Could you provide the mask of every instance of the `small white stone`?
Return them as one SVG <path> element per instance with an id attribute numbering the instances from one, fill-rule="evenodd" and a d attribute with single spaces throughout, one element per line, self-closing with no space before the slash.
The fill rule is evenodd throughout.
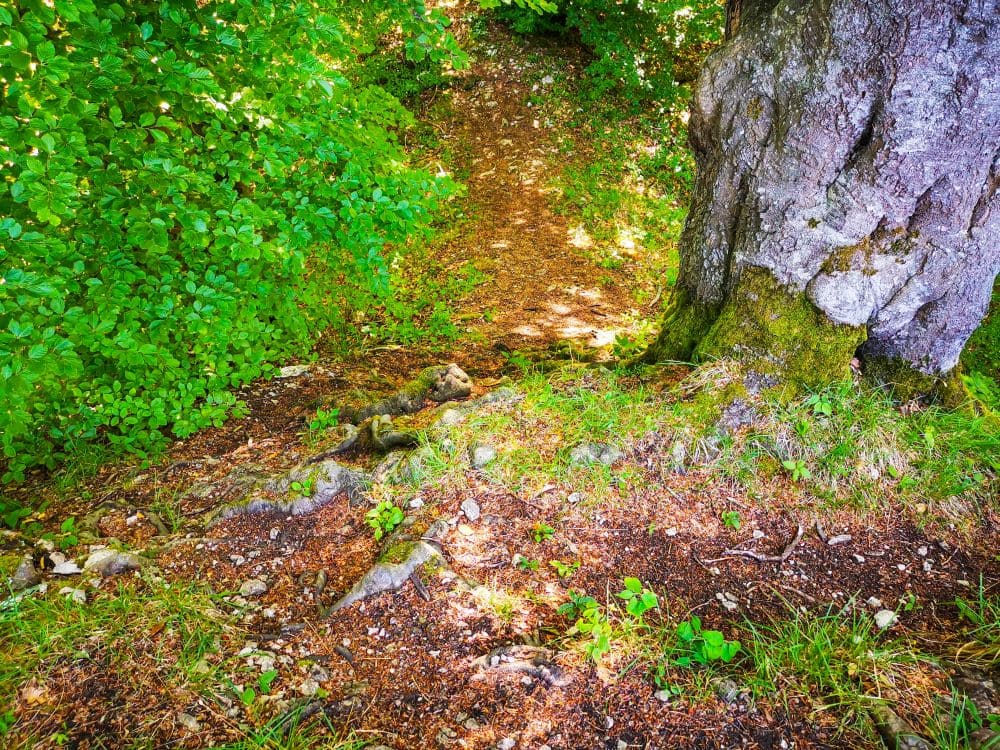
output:
<path id="1" fill-rule="evenodd" d="M 415 497 L 409 501 L 409 507 L 412 509 L 418 509 L 423 507 L 424 503 L 423 499 L 419 497 Z"/>
<path id="2" fill-rule="evenodd" d="M 575 504 L 579 502 L 583 499 L 583 494 L 579 492 L 572 492 L 567 498 L 567 502 L 572 503 L 570 504 Z"/>
<path id="3" fill-rule="evenodd" d="M 853 557 L 856 562 L 860 564 L 866 562 L 866 558 L 862 555 L 858 554 L 854 554 Z"/>
<path id="4" fill-rule="evenodd" d="M 664 531 L 666 536 L 670 537 L 674 537 L 678 535 L 679 531 L 677 527 L 670 527 Z"/>
<path id="5" fill-rule="evenodd" d="M 874 609 L 880 609 L 883 605 L 882 600 L 877 597 L 873 596 L 866 601 L 868 606 Z"/>
<path id="6" fill-rule="evenodd" d="M 475 522 L 480 518 L 481 512 L 479 504 L 473 498 L 466 498 L 461 504 L 461 510 L 470 522 Z"/>
<path id="7" fill-rule="evenodd" d="M 263 581 L 259 579 L 249 579 L 242 584 L 240 588 L 240 595 L 246 597 L 253 597 L 260 596 L 266 593 L 268 589 L 267 584 Z"/>
<path id="8" fill-rule="evenodd" d="M 752 533 L 753 539 L 757 540 L 765 538 L 765 533 L 759 529 L 755 529 Z"/>
<path id="9" fill-rule="evenodd" d="M 714 596 L 727 611 L 733 611 L 737 609 L 739 605 L 738 600 L 734 596 L 727 592 L 719 592 Z"/>
<path id="10" fill-rule="evenodd" d="M 497 745 L 498 750 L 513 750 L 516 745 L 516 741 L 512 738 L 508 737 L 499 741 Z"/>
<path id="11" fill-rule="evenodd" d="M 311 678 L 307 678 L 298 686 L 298 690 L 304 697 L 312 697 L 319 691 L 320 687 L 319 683 L 315 680 Z"/>
<path id="12" fill-rule="evenodd" d="M 193 733 L 195 732 L 199 732 L 201 728 L 200 722 L 193 716 L 187 713 L 179 713 L 176 718 L 178 723 L 188 731 Z"/>
<path id="13" fill-rule="evenodd" d="M 917 554 L 921 557 L 926 557 L 929 551 L 927 546 L 920 546 L 917 550 Z"/>
<path id="14" fill-rule="evenodd" d="M 73 561 L 66 561 L 56 565 L 52 570 L 52 573 L 56 575 L 63 575 L 65 576 L 78 574 L 82 572 L 81 568 Z"/>
<path id="15" fill-rule="evenodd" d="M 876 624 L 880 629 L 884 630 L 892 626 L 898 621 L 898 617 L 894 611 L 886 609 L 882 609 L 875 614 L 874 619 Z"/>
<path id="16" fill-rule="evenodd" d="M 78 604 L 85 604 L 88 596 L 84 590 L 70 587 L 63 587 L 58 594 L 68 597 Z"/>
<path id="17" fill-rule="evenodd" d="M 309 367 L 305 365 L 291 365 L 280 368 L 277 378 L 289 378 L 298 377 L 305 374 L 309 371 Z"/>

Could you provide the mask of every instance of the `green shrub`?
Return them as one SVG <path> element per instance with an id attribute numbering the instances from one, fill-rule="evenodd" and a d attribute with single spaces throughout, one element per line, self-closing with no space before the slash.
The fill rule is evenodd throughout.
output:
<path id="1" fill-rule="evenodd" d="M 409 167 L 396 135 L 412 118 L 393 96 L 364 81 L 363 56 L 385 29 L 401 27 L 407 59 L 462 62 L 442 16 L 427 13 L 422 0 L 241 0 L 203 3 L 183 0 L 96 3 L 92 0 L 20 0 L 0 8 L 0 147 L 4 162 L 0 193 L 0 440 L 8 464 L 4 481 L 19 479 L 33 465 L 53 466 L 76 445 L 100 437 L 138 454 L 222 420 L 237 403 L 231 389 L 262 375 L 284 356 L 308 352 L 320 331 L 348 320 L 346 304 L 351 288 L 388 296 L 383 246 L 425 232 L 436 205 L 453 189 L 449 180 Z"/>
<path id="2" fill-rule="evenodd" d="M 587 69 L 593 81 L 591 93 L 596 100 L 615 90 L 636 100 L 665 99 L 672 97 L 680 79 L 688 79 L 694 70 L 679 74 L 674 65 L 684 63 L 685 55 L 720 41 L 724 23 L 724 4 L 715 0 L 659 0 L 651 3 L 646 0 L 561 0 L 555 14 L 540 15 L 522 7 L 504 6 L 496 12 L 519 33 L 555 33 L 578 32 L 581 41 L 593 52 L 593 59 Z"/>

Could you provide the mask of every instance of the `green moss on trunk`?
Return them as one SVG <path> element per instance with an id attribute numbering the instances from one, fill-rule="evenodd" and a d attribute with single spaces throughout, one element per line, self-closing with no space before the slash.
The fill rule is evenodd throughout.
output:
<path id="1" fill-rule="evenodd" d="M 659 334 L 653 343 L 642 357 L 643 362 L 653 364 L 671 361 L 680 362 L 690 361 L 695 348 L 709 330 L 718 315 L 718 309 L 698 302 L 679 286 L 674 291 L 670 302 L 664 316 L 664 321 Z"/>
<path id="2" fill-rule="evenodd" d="M 863 364 L 863 369 L 865 377 L 881 387 L 890 388 L 897 399 L 904 402 L 920 399 L 940 404 L 949 408 L 958 408 L 969 401 L 969 394 L 960 376 L 959 367 L 941 375 L 926 374 L 913 367 L 911 363 L 897 358 L 879 357 L 865 357 Z"/>
<path id="3" fill-rule="evenodd" d="M 857 349 L 866 339 L 866 329 L 834 323 L 812 304 L 804 294 L 786 289 L 766 268 L 748 267 L 742 273 L 737 288 L 720 311 L 692 300 L 686 292 L 677 290 L 667 313 L 661 333 L 644 357 L 646 362 L 660 362 L 668 360 L 695 361 L 729 357 L 744 362 L 760 372 L 776 375 L 783 381 L 799 385 L 816 385 L 845 377 L 849 374 L 849 365 Z"/>
<path id="4" fill-rule="evenodd" d="M 817 385 L 849 376 L 849 364 L 857 349 L 866 339 L 866 328 L 838 324 L 832 321 L 809 301 L 804 293 L 791 291 L 780 283 L 767 269 L 751 266 L 743 270 L 736 288 L 711 328 L 694 350 L 695 360 L 725 357 L 734 357 L 763 372 L 775 374 L 786 382 L 801 385 Z"/>

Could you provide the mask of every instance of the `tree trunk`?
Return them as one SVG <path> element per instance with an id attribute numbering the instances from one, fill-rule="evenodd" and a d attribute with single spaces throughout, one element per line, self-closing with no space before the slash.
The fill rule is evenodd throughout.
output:
<path id="1" fill-rule="evenodd" d="M 845 374 L 854 355 L 860 357 L 867 374 L 926 392 L 948 381 L 965 343 L 986 312 L 1000 258 L 1000 6 L 985 0 L 733 0 L 727 18 L 728 42 L 708 59 L 700 76 L 690 118 L 690 138 L 698 166 L 696 188 L 681 241 L 681 273 L 661 332 L 648 354 L 649 360 L 683 360 L 735 355 L 792 381 L 809 384 Z"/>

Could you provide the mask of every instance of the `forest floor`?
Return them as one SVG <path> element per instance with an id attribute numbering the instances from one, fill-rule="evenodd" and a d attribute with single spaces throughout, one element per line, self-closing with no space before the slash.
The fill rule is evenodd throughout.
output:
<path id="1" fill-rule="evenodd" d="M 602 129 L 599 105 L 588 114 L 571 88 L 587 62 L 572 44 L 518 38 L 492 25 L 478 32 L 473 66 L 420 105 L 439 160 L 468 186 L 454 225 L 428 252 L 431 272 L 454 276 L 473 268 L 480 283 L 456 303 L 461 334 L 445 346 L 373 346 L 355 361 L 325 358 L 244 390 L 249 416 L 178 442 L 156 465 L 117 464 L 31 488 L 43 509 L 27 519 L 45 538 L 8 531 L 3 560 L 12 571 L 28 550 L 40 575 L 0 605 L 0 736 L 5 747 L 145 748 L 260 747 L 519 748 L 874 747 L 888 708 L 939 747 L 965 747 L 973 730 L 986 731 L 998 700 L 989 676 L 998 651 L 996 437 L 988 424 L 887 401 L 845 385 L 801 401 L 769 400 L 734 365 L 671 366 L 626 373 L 598 364 L 633 352 L 661 306 L 684 202 L 626 165 L 673 138 L 625 118 Z M 318 468 L 364 474 L 363 490 L 304 473 L 268 486 L 345 437 L 323 408 L 384 397 L 428 366 L 455 361 L 474 381 L 468 399 L 395 419 L 395 429 L 420 432 L 418 447 L 389 455 L 353 449 Z M 332 606 L 371 570 L 399 577 L 398 587 L 339 610 Z M 102 576 L 76 570 L 104 547 L 142 555 L 106 558 L 125 572 Z M 263 499 L 256 511 L 208 519 L 248 497 Z M 416 549 L 432 555 L 406 575 Z"/>

